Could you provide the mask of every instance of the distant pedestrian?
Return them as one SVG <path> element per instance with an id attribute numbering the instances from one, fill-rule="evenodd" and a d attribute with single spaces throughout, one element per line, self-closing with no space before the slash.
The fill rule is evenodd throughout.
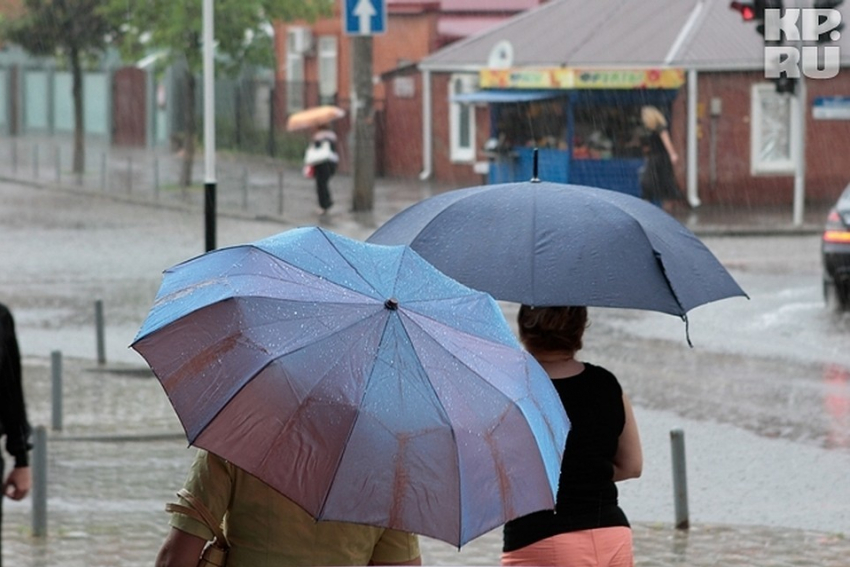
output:
<path id="1" fill-rule="evenodd" d="M 640 181 L 643 198 L 660 206 L 667 212 L 671 211 L 674 202 L 686 202 L 678 185 L 673 167 L 678 161 L 678 155 L 674 148 L 670 137 L 666 117 L 654 106 L 644 106 L 641 110 L 641 119 L 646 131 L 644 142 L 644 151 L 646 160 Z"/>
<path id="2" fill-rule="evenodd" d="M 333 205 L 333 201 L 330 189 L 330 180 L 336 172 L 339 159 L 337 151 L 337 135 L 327 127 L 323 126 L 316 130 L 306 151 L 304 160 L 305 166 L 312 168 L 312 173 L 315 179 L 317 196 L 319 208 L 317 212 L 321 215 L 326 214 Z"/>
<path id="3" fill-rule="evenodd" d="M 628 519 L 618 504 L 618 493 L 615 482 L 641 476 L 643 460 L 639 434 L 631 406 L 615 376 L 604 368 L 576 359 L 587 323 L 587 308 L 582 306 L 538 307 L 522 305 L 517 320 L 521 342 L 548 373 L 563 404 L 571 425 L 563 458 L 555 510 L 540 511 L 507 522 L 505 526 L 502 565 L 628 567 L 634 566 L 632 536 Z"/>
<path id="4" fill-rule="evenodd" d="M 2 499 L 6 497 L 16 500 L 20 500 L 27 496 L 31 488 L 31 474 L 28 459 L 30 427 L 28 423 L 21 380 L 22 369 L 13 316 L 7 307 L 0 302 L 0 439 L 5 435 L 6 450 L 14 459 L 14 466 L 6 477 L 2 451 L 0 454 L 0 479 L 2 479 L 2 494 L 0 494 L 0 528 L 2 528 Z M 0 565 L 2 565 L 2 539 L 0 539 Z"/>

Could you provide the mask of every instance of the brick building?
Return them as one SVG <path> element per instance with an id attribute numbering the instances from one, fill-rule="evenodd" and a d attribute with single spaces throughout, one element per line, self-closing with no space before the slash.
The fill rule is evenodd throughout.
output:
<path id="1" fill-rule="evenodd" d="M 387 10 L 386 33 L 373 35 L 373 74 L 376 79 L 375 91 L 377 172 L 386 175 L 413 175 L 421 160 L 421 92 L 416 64 L 430 54 L 445 46 L 490 28 L 521 12 L 540 5 L 547 0 L 491 0 L 485 3 L 478 0 L 386 0 Z M 332 17 L 313 22 L 279 23 L 275 27 L 276 83 L 284 87 L 277 90 L 277 106 L 284 111 L 277 113 L 278 126 L 282 127 L 289 113 L 319 104 L 335 104 L 350 110 L 352 89 L 352 57 L 350 39 L 344 32 L 342 21 L 343 0 L 337 0 Z M 341 120 L 335 126 L 344 141 L 350 129 L 349 120 Z M 392 111 L 388 106 L 388 89 L 393 93 Z M 347 152 L 343 141 L 343 159 Z"/>
<path id="2" fill-rule="evenodd" d="M 808 79 L 797 85 L 797 96 L 778 93 L 773 82 L 765 78 L 763 40 L 752 23 L 745 23 L 725 0 L 643 0 L 639 2 L 554 0 L 509 22 L 433 53 L 419 64 L 423 85 L 423 176 L 458 185 L 480 182 L 482 167 L 489 157 L 483 149 L 486 141 L 500 134 L 495 125 L 498 110 L 514 105 L 543 108 L 544 102 L 510 102 L 461 102 L 464 92 L 487 92 L 483 79 L 494 64 L 509 76 L 521 78 L 570 70 L 611 76 L 641 70 L 649 72 L 681 71 L 684 81 L 664 110 L 670 117 L 672 137 L 681 157 L 676 172 L 692 203 L 755 204 L 784 205 L 795 201 L 796 149 L 803 143 L 805 201 L 831 202 L 850 180 L 850 167 L 844 156 L 850 146 L 850 59 L 850 38 L 842 37 L 828 45 L 840 49 L 840 70 L 833 79 Z M 548 88 L 541 96 L 566 100 L 580 99 L 586 92 L 577 87 Z M 639 86 L 630 93 L 638 99 L 613 104 L 633 114 L 649 90 Z M 492 59 L 506 42 L 510 47 L 510 59 L 505 66 Z M 510 84 L 501 94 L 527 95 L 528 85 Z M 566 155 L 576 171 L 590 163 L 586 156 Z M 610 88 L 611 97 L 619 101 L 624 93 Z M 578 141 L 571 138 L 564 141 L 569 148 Z"/>

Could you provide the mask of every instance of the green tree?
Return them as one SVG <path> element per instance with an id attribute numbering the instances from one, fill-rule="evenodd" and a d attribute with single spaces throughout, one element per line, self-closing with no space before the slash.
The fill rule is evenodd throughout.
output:
<path id="1" fill-rule="evenodd" d="M 102 0 L 25 0 L 23 15 L 5 20 L 0 25 L 0 35 L 7 41 L 18 44 L 33 55 L 42 56 L 57 56 L 67 61 L 72 73 L 72 94 L 74 113 L 74 138 L 73 171 L 78 174 L 83 173 L 85 161 L 82 84 L 83 80 L 83 63 L 85 59 L 103 53 L 116 29 L 100 10 L 103 4 Z"/>
<path id="2" fill-rule="evenodd" d="M 185 119 L 185 130 L 182 134 L 184 155 L 180 179 L 181 186 L 190 186 L 197 131 L 196 116 L 196 79 L 202 71 L 202 1 L 148 0 L 107 0 L 106 8 L 113 22 L 122 22 L 121 48 L 125 54 L 137 57 L 155 50 L 165 50 L 168 63 L 181 59 L 186 62 Z M 313 20 L 318 17 L 332 14 L 334 0 L 214 0 L 214 34 L 217 58 L 228 61 L 226 65 L 217 64 L 225 72 L 232 72 L 247 63 L 273 67 L 274 57 L 272 39 L 269 32 L 273 21 Z"/>

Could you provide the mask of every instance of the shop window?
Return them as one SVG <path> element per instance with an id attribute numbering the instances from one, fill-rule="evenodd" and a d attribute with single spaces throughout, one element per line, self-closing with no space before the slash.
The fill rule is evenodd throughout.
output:
<path id="1" fill-rule="evenodd" d="M 332 35 L 326 35 L 318 37 L 318 64 L 319 86 L 319 95 L 321 104 L 336 104 L 338 85 L 338 68 L 337 64 L 338 52 L 338 44 L 337 37 Z"/>
<path id="2" fill-rule="evenodd" d="M 450 135 L 450 157 L 453 162 L 472 162 L 475 158 L 475 114 L 473 105 L 458 103 L 450 103 L 449 121 Z M 449 85 L 449 99 L 456 95 L 474 91 L 477 85 L 477 76 L 468 75 L 452 75 Z"/>
<path id="3" fill-rule="evenodd" d="M 647 133 L 640 120 L 641 105 L 613 105 L 591 104 L 577 106 L 574 111 L 575 117 L 575 128 L 573 141 L 573 159 L 634 159 L 643 157 L 643 147 Z"/>
<path id="4" fill-rule="evenodd" d="M 631 104 L 613 105 L 583 103 L 573 106 L 574 124 L 572 144 L 573 159 L 603 160 L 608 159 L 637 159 L 643 157 L 642 143 L 646 134 L 640 123 L 640 106 Z M 500 146 L 513 147 L 521 146 L 568 151 L 570 144 L 568 137 L 568 121 L 565 98 L 558 97 L 553 99 L 499 105 L 496 121 Z"/>
<path id="5" fill-rule="evenodd" d="M 796 121 L 797 110 L 794 97 L 776 93 L 773 83 L 753 84 L 751 94 L 751 171 L 752 175 L 763 174 L 793 174 L 795 170 L 794 165 L 794 156 L 798 137 Z"/>

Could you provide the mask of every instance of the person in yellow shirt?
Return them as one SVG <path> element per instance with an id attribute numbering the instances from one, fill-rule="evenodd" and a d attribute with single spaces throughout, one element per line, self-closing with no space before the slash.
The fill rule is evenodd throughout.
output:
<path id="1" fill-rule="evenodd" d="M 255 477 L 221 458 L 204 450 L 199 450 L 191 467 L 184 488 L 207 507 L 216 521 L 223 521 L 224 531 L 230 546 L 226 566 L 231 567 L 264 567 L 324 565 L 421 565 L 418 536 L 394 530 L 358 524 L 329 521 L 318 522 L 297 505 Z M 205 524 L 186 514 L 173 512 L 170 531 L 157 556 L 156 567 L 196 567 L 204 547 L 215 535 Z M 180 504 L 191 507 L 191 503 L 181 497 Z"/>

